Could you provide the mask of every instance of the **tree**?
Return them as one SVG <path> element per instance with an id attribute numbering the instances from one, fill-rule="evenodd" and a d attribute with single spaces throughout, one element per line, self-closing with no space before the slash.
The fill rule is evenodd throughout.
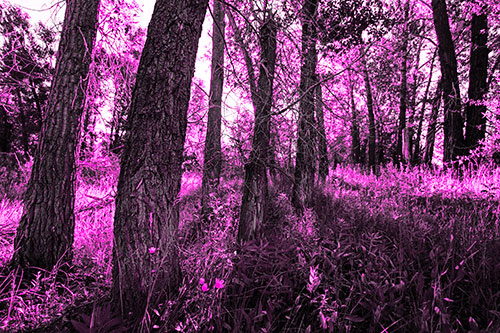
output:
<path id="1" fill-rule="evenodd" d="M 218 185 L 221 171 L 221 164 L 222 160 L 221 149 L 221 113 L 222 97 L 224 78 L 224 40 L 225 24 L 223 3 L 219 0 L 214 0 L 213 23 L 211 78 L 210 84 L 209 105 L 206 138 L 205 142 L 202 184 L 202 193 L 201 202 L 203 219 L 206 219 L 209 213 L 209 205 L 210 195 Z"/>
<path id="2" fill-rule="evenodd" d="M 300 85 L 299 89 L 301 96 L 299 111 L 297 147 L 292 202 L 296 209 L 301 210 L 311 204 L 316 169 L 315 162 L 316 148 L 316 142 L 314 128 L 315 120 L 314 89 L 317 60 L 316 42 L 317 38 L 317 32 L 316 23 L 318 8 L 318 0 L 304 0 L 302 11 L 303 18 L 302 27 L 302 43 L 301 62 Z"/>
<path id="3" fill-rule="evenodd" d="M 372 172 L 375 173 L 377 165 L 376 156 L 376 129 L 373 102 L 373 97 L 370 80 L 365 50 L 363 45 L 361 45 L 362 56 L 361 60 L 363 68 L 363 74 L 365 83 L 366 103 L 368 114 L 369 123 L 368 124 L 369 128 L 368 139 L 368 165 Z"/>
<path id="4" fill-rule="evenodd" d="M 12 126 L 11 147 L 11 154 L 20 152 L 17 156 L 23 161 L 34 155 L 35 150 L 41 128 L 42 110 L 45 106 L 48 99 L 52 69 L 51 61 L 55 52 L 54 48 L 55 32 L 40 23 L 36 25 L 30 24 L 28 16 L 18 8 L 8 4 L 0 4 L 0 32 L 4 38 L 0 52 L 0 90 L 6 114 Z"/>
<path id="5" fill-rule="evenodd" d="M 404 164 L 410 161 L 405 160 L 404 156 L 403 147 L 403 138 L 406 128 L 407 99 L 407 73 L 408 51 L 409 35 L 407 27 L 409 18 L 409 12 L 410 2 L 411 1 L 407 0 L 405 4 L 404 13 L 404 18 L 403 41 L 401 49 L 402 56 L 401 73 L 400 96 L 400 101 L 399 124 L 397 132 L 397 141 L 395 157 L 395 164 L 399 167 L 402 162 Z"/>
<path id="6" fill-rule="evenodd" d="M 272 12 L 266 11 L 259 32 L 259 42 L 261 50 L 258 81 L 256 86 L 250 56 L 242 48 L 247 66 L 252 100 L 255 111 L 252 147 L 248 161 L 245 166 L 245 175 L 243 189 L 243 194 L 240 212 L 237 241 L 248 241 L 255 237 L 263 221 L 264 215 L 264 209 L 267 202 L 268 188 L 267 169 L 269 160 L 270 144 L 270 131 L 271 109 L 273 101 L 273 88 L 276 60 L 276 43 L 277 27 Z M 237 33 L 236 39 L 241 40 Z M 232 24 L 233 30 L 236 25 Z"/>
<path id="7" fill-rule="evenodd" d="M 437 122 L 439 111 L 440 106 L 442 98 L 442 94 L 443 88 L 441 78 L 438 83 L 434 98 L 432 102 L 432 107 L 431 116 L 428 125 L 426 141 L 425 149 L 424 162 L 427 165 L 431 167 L 434 150 L 435 140 L 437 129 Z"/>
<path id="8" fill-rule="evenodd" d="M 74 235 L 74 186 L 75 154 L 78 143 L 81 117 L 84 108 L 88 74 L 92 56 L 92 50 L 97 30 L 97 20 L 99 0 L 69 0 L 67 4 L 54 74 L 46 113 L 43 122 L 41 138 L 24 198 L 24 208 L 14 242 L 15 252 L 12 259 L 12 264 L 24 267 L 35 266 L 50 270 L 58 263 L 70 262 L 72 255 L 72 246 Z"/>
<path id="9" fill-rule="evenodd" d="M 327 140 L 324 121 L 323 101 L 322 86 L 318 82 L 315 89 L 315 106 L 317 130 L 318 144 L 318 158 L 319 162 L 318 167 L 318 177 L 321 182 L 324 183 L 329 173 L 329 164 L 328 155 Z"/>
<path id="10" fill-rule="evenodd" d="M 489 50 L 487 46 L 488 36 L 488 22 L 486 14 L 487 10 L 485 5 L 478 13 L 474 13 L 471 22 L 471 40 L 470 63 L 469 79 L 468 100 L 465 110 L 466 118 L 467 122 L 466 127 L 466 146 L 468 150 L 472 150 L 478 146 L 480 140 L 484 139 L 486 134 L 486 107 L 483 100 L 487 93 L 488 89 L 487 81 L 488 71 L 488 56 Z"/>
<path id="11" fill-rule="evenodd" d="M 140 60 L 128 118 L 124 149 L 121 156 L 114 222 L 112 300 L 117 309 L 121 309 L 123 317 L 135 320 L 141 318 L 150 309 L 158 309 L 158 305 L 177 292 L 181 280 L 176 237 L 179 219 L 178 195 L 181 182 L 181 170 L 191 84 L 202 25 L 209 0 L 157 0 L 148 29 L 146 41 Z"/>
<path id="12" fill-rule="evenodd" d="M 464 142 L 463 132 L 464 122 L 461 113 L 461 106 L 460 89 L 457 70 L 457 63 L 455 49 L 450 30 L 449 20 L 447 12 L 445 0 L 432 0 L 433 19 L 438 42 L 438 52 L 441 65 L 441 71 L 442 75 L 441 82 L 443 88 L 442 93 L 444 105 L 444 133 L 443 162 L 447 163 L 449 162 L 456 161 L 459 155 L 463 154 Z"/>

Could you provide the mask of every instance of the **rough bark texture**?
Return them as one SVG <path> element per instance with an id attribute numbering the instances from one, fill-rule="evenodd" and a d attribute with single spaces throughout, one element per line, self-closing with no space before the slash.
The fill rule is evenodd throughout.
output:
<path id="1" fill-rule="evenodd" d="M 372 172 L 376 174 L 376 168 L 377 164 L 376 157 L 376 128 L 374 112 L 373 103 L 373 98 L 369 76 L 367 64 L 366 57 L 364 50 L 362 49 L 363 57 L 362 55 L 363 70 L 365 85 L 366 98 L 366 102 L 368 113 L 369 124 L 368 143 L 368 165 Z"/>
<path id="2" fill-rule="evenodd" d="M 68 0 L 57 58 L 55 74 L 52 82 L 47 111 L 44 119 L 40 142 L 36 155 L 24 199 L 24 208 L 14 243 L 15 251 L 12 264 L 24 266 L 35 266 L 50 270 L 59 262 L 70 262 L 74 235 L 74 175 L 75 153 L 79 137 L 81 116 L 84 108 L 87 83 L 86 79 L 91 61 L 91 55 L 96 33 L 99 0 Z"/>
<path id="3" fill-rule="evenodd" d="M 301 210 L 310 205 L 315 178 L 315 158 L 316 152 L 314 124 L 314 90 L 312 87 L 315 83 L 315 76 L 317 60 L 316 42 L 317 36 L 316 25 L 315 27 L 318 7 L 318 0 L 305 0 L 302 10 L 303 19 L 302 28 L 302 43 L 300 84 L 299 91 L 302 97 L 300 102 L 298 127 L 297 146 L 292 202 L 296 209 Z"/>
<path id="4" fill-rule="evenodd" d="M 263 221 L 264 215 L 264 210 L 268 193 L 267 164 L 269 157 L 270 121 L 271 117 L 270 113 L 273 100 L 273 85 L 275 72 L 276 58 L 276 41 L 277 27 L 271 15 L 260 29 L 259 35 L 261 51 L 258 82 L 256 88 L 251 88 L 255 112 L 255 118 L 252 148 L 249 159 L 245 167 L 245 176 L 243 190 L 243 194 L 240 212 L 238 233 L 237 237 L 239 242 L 251 240 L 255 237 Z"/>
<path id="5" fill-rule="evenodd" d="M 158 305 L 177 292 L 181 279 L 178 258 L 177 234 L 179 213 L 178 208 L 178 197 L 181 181 L 181 168 L 186 129 L 188 104 L 198 45 L 208 0 L 157 0 L 148 29 L 147 37 L 140 61 L 127 124 L 127 132 L 120 164 L 121 168 L 118 183 L 114 224 L 112 299 L 115 307 L 122 310 L 122 317 L 140 320 L 149 309 L 158 309 Z"/>
<path id="6" fill-rule="evenodd" d="M 223 6 L 220 0 L 214 0 L 213 20 L 212 55 L 208 118 L 207 127 L 207 131 L 204 150 L 204 158 L 202 184 L 202 195 L 201 202 L 203 219 L 206 220 L 210 214 L 209 195 L 218 187 L 221 169 L 221 112 L 223 85 L 224 63 L 224 36 L 225 30 L 224 11 Z"/>
<path id="7" fill-rule="evenodd" d="M 468 150 L 475 149 L 478 145 L 479 141 L 485 138 L 486 130 L 486 107 L 482 101 L 487 93 L 488 89 L 487 81 L 488 71 L 488 55 L 489 51 L 487 46 L 488 34 L 488 23 L 486 13 L 479 15 L 473 15 L 471 22 L 471 49 L 470 62 L 469 83 L 468 96 L 469 100 L 465 109 L 467 122 L 466 129 L 466 146 Z"/>
<path id="8" fill-rule="evenodd" d="M 395 156 L 395 163 L 397 167 L 400 167 L 401 163 L 406 164 L 408 161 L 404 158 L 403 143 L 406 126 L 407 100 L 407 90 L 408 92 L 407 83 L 407 72 L 408 52 L 409 34 L 407 30 L 408 19 L 409 11 L 409 1 L 407 1 L 405 5 L 404 12 L 404 18 L 403 41 L 401 49 L 402 56 L 401 73 L 400 96 L 400 101 L 399 124 L 397 134 L 397 142 Z"/>
<path id="9" fill-rule="evenodd" d="M 328 152 L 324 119 L 323 102 L 322 87 L 319 83 L 315 89 L 315 104 L 317 129 L 318 141 L 318 157 L 319 161 L 318 166 L 318 177 L 321 182 L 324 183 L 329 173 L 329 165 Z"/>
<path id="10" fill-rule="evenodd" d="M 461 106 L 460 91 L 457 70 L 457 63 L 454 45 L 451 34 L 445 0 L 432 0 L 433 18 L 438 41 L 438 52 L 441 65 L 444 111 L 444 136 L 443 159 L 445 163 L 456 161 L 458 156 L 463 153 L 464 143 L 463 131 L 464 123 L 461 113 Z"/>
<path id="11" fill-rule="evenodd" d="M 424 160 L 424 163 L 429 166 L 431 165 L 434 151 L 435 138 L 437 129 L 437 122 L 442 95 L 442 84 L 440 79 L 437 87 L 434 99 L 433 98 L 431 116 L 428 126 L 426 141 Z"/>

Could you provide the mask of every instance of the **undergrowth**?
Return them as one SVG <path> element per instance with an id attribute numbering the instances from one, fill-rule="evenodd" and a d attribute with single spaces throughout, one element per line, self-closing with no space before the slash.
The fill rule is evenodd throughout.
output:
<path id="1" fill-rule="evenodd" d="M 240 246 L 235 242 L 242 182 L 239 178 L 223 179 L 217 192 L 212 195 L 210 223 L 199 228 L 200 175 L 194 171 L 183 176 L 181 195 L 180 248 L 183 283 L 178 296 L 170 301 L 161 312 L 151 313 L 152 321 L 143 325 L 157 331 L 206 331 L 373 332 L 500 331 L 500 236 L 499 171 L 484 168 L 456 177 L 450 173 L 435 174 L 423 169 L 401 171 L 391 168 L 383 169 L 378 177 L 347 167 L 334 170 L 325 185 L 315 188 L 314 205 L 298 217 L 290 203 L 290 186 L 278 181 L 271 187 L 265 223 L 258 239 Z M 0 330 L 79 331 L 127 330 L 106 305 L 111 283 L 111 262 L 112 228 L 118 161 L 103 160 L 82 162 L 79 171 L 76 200 L 75 256 L 72 269 L 62 278 L 56 278 L 56 272 L 41 272 L 27 285 L 16 272 L 3 272 L 0 278 Z M 6 195 L 0 203 L 0 265 L 5 264 L 12 253 L 13 238 L 22 210 L 21 197 Z"/>

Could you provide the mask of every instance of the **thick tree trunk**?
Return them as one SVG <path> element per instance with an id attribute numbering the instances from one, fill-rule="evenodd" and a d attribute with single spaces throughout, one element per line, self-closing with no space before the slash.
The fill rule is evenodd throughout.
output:
<path id="1" fill-rule="evenodd" d="M 368 113 L 369 122 L 368 145 L 368 165 L 372 172 L 376 174 L 377 168 L 376 153 L 376 128 L 374 112 L 373 103 L 373 98 L 369 76 L 367 65 L 366 56 L 363 47 L 361 51 L 363 55 L 362 58 L 363 71 L 365 84 L 366 98 L 366 102 Z"/>
<path id="2" fill-rule="evenodd" d="M 53 80 L 39 145 L 24 199 L 24 208 L 14 243 L 15 252 L 12 261 L 13 265 L 20 265 L 24 267 L 35 266 L 50 270 L 58 263 L 71 262 L 74 233 L 74 175 L 75 153 L 79 137 L 81 116 L 84 108 L 88 73 L 91 60 L 91 55 L 97 29 L 98 0 L 68 0 L 57 58 L 55 74 Z"/>
<path id="3" fill-rule="evenodd" d="M 408 52 L 409 34 L 407 30 L 408 19 L 409 11 L 409 1 L 407 1 L 405 5 L 404 12 L 404 20 L 403 39 L 403 43 L 401 49 L 402 56 L 401 73 L 400 96 L 400 100 L 399 123 L 397 134 L 397 142 L 394 163 L 399 169 L 401 163 L 406 164 L 408 161 L 404 157 L 403 145 L 404 135 L 406 128 L 407 99 L 408 92 L 407 83 L 407 72 Z"/>
<path id="4" fill-rule="evenodd" d="M 324 119 L 323 102 L 322 87 L 319 83 L 315 89 L 315 99 L 316 121 L 317 125 L 318 145 L 319 160 L 318 169 L 318 179 L 323 183 L 325 182 L 327 177 L 329 173 L 329 165 L 328 152 Z"/>
<path id="5" fill-rule="evenodd" d="M 431 166 L 434 151 L 435 139 L 437 128 L 437 122 L 442 96 L 442 83 L 440 79 L 436 91 L 435 96 L 432 103 L 432 109 L 430 119 L 428 126 L 425 149 L 424 162 L 426 165 Z"/>
<path id="6" fill-rule="evenodd" d="M 302 10 L 303 16 L 302 33 L 301 71 L 299 92 L 302 97 L 300 102 L 298 128 L 297 147 L 292 202 L 296 209 L 300 211 L 311 204 L 315 176 L 316 144 L 314 126 L 314 89 L 317 58 L 316 44 L 317 34 L 315 23 L 317 15 L 318 5 L 318 0 L 305 0 Z"/>
<path id="7" fill-rule="evenodd" d="M 270 112 L 273 100 L 273 85 L 275 72 L 276 58 L 276 42 L 277 26 L 271 14 L 267 13 L 269 16 L 260 29 L 259 36 L 261 51 L 258 82 L 256 87 L 251 89 L 255 112 L 253 141 L 252 148 L 249 159 L 245 167 L 245 176 L 243 188 L 243 194 L 240 212 L 238 233 L 237 238 L 239 242 L 251 240 L 255 237 L 263 221 L 264 215 L 264 210 L 268 193 L 267 164 L 269 160 L 270 144 L 270 122 L 271 116 Z"/>
<path id="8" fill-rule="evenodd" d="M 204 154 L 203 174 L 202 181 L 202 192 L 201 203 L 203 220 L 206 221 L 210 213 L 209 195 L 218 187 L 221 170 L 222 155 L 221 154 L 221 111 L 223 87 L 224 61 L 224 35 L 225 31 L 224 10 L 221 0 L 214 0 L 213 20 L 212 55 L 208 118 Z"/>
<path id="9" fill-rule="evenodd" d="M 177 292 L 181 279 L 178 258 L 177 234 L 179 213 L 178 198 L 181 181 L 181 168 L 187 121 L 187 112 L 198 44 L 207 7 L 209 0 L 157 0 L 148 29 L 147 37 L 140 61 L 127 124 L 127 132 L 120 164 L 121 169 L 118 182 L 114 223 L 112 299 L 125 318 L 140 319 L 151 309 L 158 309 L 158 305 Z"/>
<path id="10" fill-rule="evenodd" d="M 360 132 L 358 122 L 358 117 L 354 95 L 354 84 L 352 80 L 352 74 L 350 68 L 348 71 L 349 76 L 350 94 L 351 111 L 352 115 L 351 132 L 351 141 L 352 139 L 351 148 L 351 159 L 354 164 L 361 164 L 361 147 Z"/>
<path id="11" fill-rule="evenodd" d="M 488 55 L 489 51 L 487 46 L 488 34 L 488 21 L 485 13 L 486 9 L 485 7 L 482 14 L 478 15 L 474 14 L 471 21 L 471 51 L 470 60 L 469 83 L 468 96 L 469 100 L 465 108 L 467 122 L 466 127 L 466 146 L 469 151 L 475 149 L 478 145 L 479 141 L 485 138 L 486 130 L 486 107 L 482 101 L 487 93 L 488 89 L 487 81 L 488 71 Z"/>
<path id="12" fill-rule="evenodd" d="M 451 34 L 445 0 L 432 0 L 433 17 L 435 29 L 438 41 L 438 52 L 441 65 L 442 78 L 441 79 L 443 91 L 444 113 L 444 132 L 443 163 L 455 162 L 459 155 L 463 154 L 464 144 L 464 139 L 463 132 L 464 122 L 461 113 L 461 105 L 460 90 L 457 71 L 457 63 L 454 45 Z"/>

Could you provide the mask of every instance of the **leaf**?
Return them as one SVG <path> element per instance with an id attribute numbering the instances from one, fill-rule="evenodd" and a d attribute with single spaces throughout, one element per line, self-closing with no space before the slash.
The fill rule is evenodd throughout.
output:
<path id="1" fill-rule="evenodd" d="M 353 322 L 360 323 L 364 321 L 364 319 L 360 317 L 352 315 L 347 315 L 346 314 L 345 319 Z"/>

